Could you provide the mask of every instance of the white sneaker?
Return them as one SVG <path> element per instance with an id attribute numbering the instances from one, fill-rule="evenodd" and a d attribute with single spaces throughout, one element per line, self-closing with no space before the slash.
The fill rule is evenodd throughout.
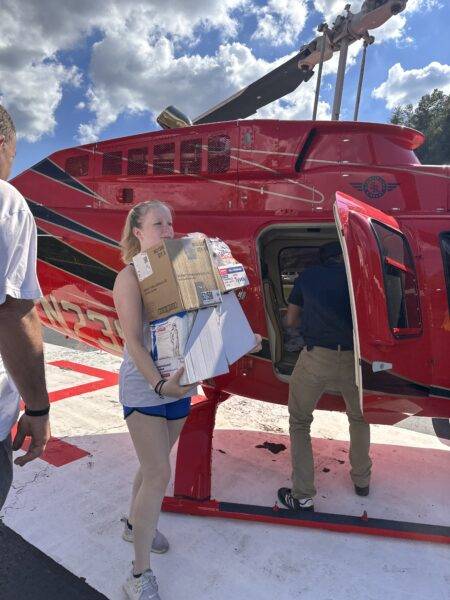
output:
<path id="1" fill-rule="evenodd" d="M 157 529 L 152 543 L 151 552 L 161 554 L 166 553 L 169 549 L 169 543 L 166 537 Z M 125 516 L 120 520 L 124 523 L 124 527 L 122 535 L 123 539 L 128 542 L 133 543 L 134 538 L 133 534 L 133 530 L 128 527 L 127 521 L 127 517 Z"/>
<path id="2" fill-rule="evenodd" d="M 138 577 L 135 578 L 132 571 L 123 586 L 123 589 L 129 599 L 130 600 L 162 600 L 158 592 L 158 586 L 154 575 L 151 569 L 148 569 Z"/>

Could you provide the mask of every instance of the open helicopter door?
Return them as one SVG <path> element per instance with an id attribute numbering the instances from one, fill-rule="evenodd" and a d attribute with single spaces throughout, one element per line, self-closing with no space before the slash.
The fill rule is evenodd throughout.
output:
<path id="1" fill-rule="evenodd" d="M 414 352 L 422 332 L 422 323 L 416 274 L 410 247 L 396 219 L 369 205 L 337 191 L 334 214 L 345 262 L 350 295 L 354 332 L 356 381 L 359 388 L 361 409 L 368 408 L 363 406 L 363 393 L 371 394 L 386 393 L 402 394 L 403 390 L 395 390 L 398 368 L 408 352 Z"/>

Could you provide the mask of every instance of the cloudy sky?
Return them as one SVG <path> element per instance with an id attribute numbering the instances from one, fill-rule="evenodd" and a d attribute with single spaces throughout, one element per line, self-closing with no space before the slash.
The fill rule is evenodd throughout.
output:
<path id="1" fill-rule="evenodd" d="M 343 0 L 163 0 L 0 0 L 0 101 L 13 115 L 20 136 L 14 174 L 19 172 L 59 148 L 156 129 L 155 117 L 167 104 L 173 104 L 193 117 L 250 83 L 287 59 L 303 45 L 315 38 L 317 25 L 325 19 L 329 25 L 346 4 Z M 409 0 L 407 10 L 375 32 L 376 44 L 369 49 L 365 84 L 360 115 L 361 120 L 388 121 L 393 107 L 400 103 L 414 102 L 437 86 L 450 94 L 450 37 L 448 27 L 450 16 L 449 0 Z M 315 78 L 290 95 L 258 112 L 258 117 L 291 119 L 311 118 Z M 355 43 L 349 51 L 349 67 L 344 92 L 342 118 L 352 118 L 360 56 L 360 43 Z M 329 118 L 337 59 L 326 64 L 318 117 Z M 351 7 L 356 11 L 363 2 L 354 0 Z"/>

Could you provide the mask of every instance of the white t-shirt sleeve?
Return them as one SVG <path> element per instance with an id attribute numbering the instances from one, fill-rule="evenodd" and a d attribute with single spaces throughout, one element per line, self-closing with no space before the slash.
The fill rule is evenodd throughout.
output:
<path id="1" fill-rule="evenodd" d="M 37 248 L 37 234 L 34 219 L 25 203 L 24 207 L 17 211 L 12 213 L 0 222 L 0 304 L 4 303 L 7 295 L 17 299 L 36 299 L 42 296 L 36 272 Z"/>
<path id="2" fill-rule="evenodd" d="M 42 296 L 36 273 L 37 245 L 37 237 L 36 224 L 29 208 L 21 194 L 7 182 L 0 181 L 0 305 L 4 303 L 7 295 L 17 299 L 36 299 Z M 19 412 L 19 394 L 0 357 L 0 442 L 6 438 L 15 422 Z"/>

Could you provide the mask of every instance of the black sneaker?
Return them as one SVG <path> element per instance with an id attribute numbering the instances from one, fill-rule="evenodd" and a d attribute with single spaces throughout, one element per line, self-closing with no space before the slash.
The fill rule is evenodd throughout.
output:
<path id="1" fill-rule="evenodd" d="M 354 485 L 355 493 L 359 496 L 368 496 L 369 494 L 369 485 L 368 485 L 364 487 L 360 487 L 356 485 Z"/>
<path id="2" fill-rule="evenodd" d="M 278 498 L 281 503 L 286 507 L 291 510 L 296 511 L 313 511 L 314 507 L 312 498 L 297 499 L 293 497 L 291 488 L 280 488 L 278 491 Z"/>

